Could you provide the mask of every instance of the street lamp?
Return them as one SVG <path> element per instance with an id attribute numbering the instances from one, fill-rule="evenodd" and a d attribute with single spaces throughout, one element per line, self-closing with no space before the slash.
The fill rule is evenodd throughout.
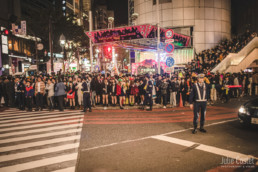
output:
<path id="1" fill-rule="evenodd" d="M 65 37 L 62 33 L 59 40 L 60 42 L 60 46 L 62 47 L 63 59 L 63 71 L 65 74 L 65 68 L 64 59 L 65 61 L 64 56 L 65 58 L 64 52 L 64 48 L 66 40 L 66 38 Z"/>

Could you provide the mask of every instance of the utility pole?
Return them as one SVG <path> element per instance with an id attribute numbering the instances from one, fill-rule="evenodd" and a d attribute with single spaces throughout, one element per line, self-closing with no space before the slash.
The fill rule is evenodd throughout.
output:
<path id="1" fill-rule="evenodd" d="M 53 51 L 52 36 L 52 18 L 50 15 L 49 22 L 49 45 L 50 53 L 51 67 L 51 72 L 55 71 L 54 70 L 53 57 Z"/>
<path id="2" fill-rule="evenodd" d="M 158 74 L 160 74 L 161 73 L 160 68 L 160 51 L 159 47 L 160 41 L 160 24 L 159 26 L 160 21 L 158 20 L 160 20 L 159 15 L 159 0 L 156 0 L 156 4 L 157 18 L 157 46 L 158 60 Z"/>
<path id="3" fill-rule="evenodd" d="M 37 38 L 35 35 L 35 42 L 36 56 L 36 64 L 37 68 L 36 71 L 38 75 L 39 69 L 39 63 L 38 54 L 38 50 L 37 43 L 38 45 Z"/>
<path id="4" fill-rule="evenodd" d="M 93 70 L 93 52 L 91 39 L 89 39 L 90 43 L 90 65 L 91 63 L 90 71 L 92 74 Z M 89 11 L 89 31 L 92 32 L 92 11 Z"/>

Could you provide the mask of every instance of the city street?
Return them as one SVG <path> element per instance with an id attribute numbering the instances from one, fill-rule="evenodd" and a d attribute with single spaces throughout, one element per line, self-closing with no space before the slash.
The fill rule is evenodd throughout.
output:
<path id="1" fill-rule="evenodd" d="M 253 127 L 247 128 L 240 124 L 237 118 L 237 111 L 242 101 L 232 100 L 228 105 L 209 106 L 207 111 L 206 124 L 207 133 L 198 132 L 195 136 L 191 133 L 192 125 L 192 113 L 189 107 L 180 108 L 155 109 L 150 112 L 136 109 L 114 110 L 94 110 L 94 112 L 84 114 L 77 110 L 71 111 L 67 110 L 63 112 L 56 111 L 52 112 L 45 111 L 39 112 L 24 112 L 13 109 L 8 109 L 1 112 L 0 121 L 0 171 L 53 171 L 104 172 L 151 171 L 155 172 L 160 171 L 228 171 L 232 170 L 245 171 L 253 171 L 257 170 L 257 160 L 258 154 L 257 145 L 258 129 Z M 248 164 L 243 164 L 241 160 L 245 160 L 249 159 Z"/>

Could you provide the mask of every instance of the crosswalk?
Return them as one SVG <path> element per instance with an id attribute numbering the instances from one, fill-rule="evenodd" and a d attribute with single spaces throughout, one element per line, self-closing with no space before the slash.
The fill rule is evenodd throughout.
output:
<path id="1" fill-rule="evenodd" d="M 25 172 L 29 171 L 34 172 L 47 172 L 51 171 L 60 172 L 71 172 L 75 171 L 76 164 L 77 160 L 84 114 L 79 111 L 65 111 L 61 112 L 57 111 L 49 112 L 50 111 L 30 112 L 19 111 L 15 109 L 10 109 L 0 113 L 0 172 L 14 172 L 21 171 Z"/>

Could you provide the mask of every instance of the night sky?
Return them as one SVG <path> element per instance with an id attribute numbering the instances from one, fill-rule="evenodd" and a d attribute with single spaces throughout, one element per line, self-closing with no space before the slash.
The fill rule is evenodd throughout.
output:
<path id="1" fill-rule="evenodd" d="M 123 25 L 128 25 L 128 0 L 107 0 L 108 8 L 110 10 L 114 10 L 115 22 L 115 27 L 117 27 Z"/>

